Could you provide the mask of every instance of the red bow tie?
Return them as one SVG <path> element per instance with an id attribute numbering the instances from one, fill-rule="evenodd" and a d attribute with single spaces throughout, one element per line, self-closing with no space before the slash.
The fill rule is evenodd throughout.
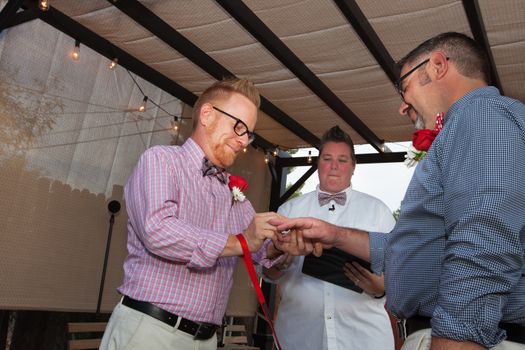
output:
<path id="1" fill-rule="evenodd" d="M 322 192 L 318 192 L 318 198 L 320 206 L 323 206 L 327 204 L 332 200 L 333 200 L 338 204 L 343 206 L 346 202 L 346 192 L 341 192 L 334 194 L 330 194 Z"/>

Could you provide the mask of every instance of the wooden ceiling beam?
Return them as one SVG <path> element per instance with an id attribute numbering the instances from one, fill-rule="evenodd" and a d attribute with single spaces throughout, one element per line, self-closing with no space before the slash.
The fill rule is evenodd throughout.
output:
<path id="1" fill-rule="evenodd" d="M 406 152 L 389 152 L 387 153 L 356 154 L 357 162 L 359 164 L 381 163 L 398 162 L 404 162 L 405 158 Z M 310 160 L 309 157 L 292 157 L 288 158 L 280 157 L 276 159 L 276 167 L 289 167 L 306 166 L 310 166 L 317 163 L 318 157 L 313 155 Z"/>
<path id="2" fill-rule="evenodd" d="M 370 24 L 368 20 L 359 7 L 355 0 L 334 0 L 334 1 L 360 38 L 388 77 L 391 81 L 393 83 L 399 78 L 400 72 L 399 68 L 379 37 Z"/>
<path id="3" fill-rule="evenodd" d="M 491 81 L 490 84 L 498 88 L 501 94 L 504 94 L 499 76 L 496 67 L 486 32 L 486 31 L 479 6 L 478 0 L 462 0 L 463 5 L 469 24 L 472 33 L 475 41 L 485 50 L 490 64 L 490 77 Z"/>
<path id="4" fill-rule="evenodd" d="M 18 12 L 22 7 L 24 0 L 9 0 L 5 5 L 0 12 L 0 33 L 5 29 L 9 28 L 16 25 L 24 23 L 28 21 L 36 18 L 36 12 L 32 10 L 32 16 L 28 17 L 28 10 L 24 11 Z"/>

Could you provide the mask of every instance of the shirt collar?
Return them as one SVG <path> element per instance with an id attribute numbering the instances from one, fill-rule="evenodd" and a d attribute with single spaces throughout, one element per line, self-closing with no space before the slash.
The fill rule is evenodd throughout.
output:
<path id="1" fill-rule="evenodd" d="M 499 90 L 495 87 L 491 86 L 480 87 L 469 92 L 462 97 L 453 104 L 446 113 L 444 120 L 444 124 L 446 123 L 449 117 L 453 117 L 456 113 L 458 111 L 464 107 L 471 100 L 481 96 L 500 96 Z"/>
<path id="2" fill-rule="evenodd" d="M 202 165 L 205 154 L 201 147 L 190 137 L 181 146 L 184 150 L 187 156 L 187 163 L 188 167 L 192 167 L 197 171 L 201 173 L 202 171 Z M 227 181 L 230 174 L 224 169 L 223 169 Z"/>
<path id="3" fill-rule="evenodd" d="M 187 166 L 195 168 L 199 171 L 201 171 L 203 158 L 205 157 L 204 152 L 198 144 L 190 137 L 184 143 L 181 147 L 185 151 L 187 158 Z"/>

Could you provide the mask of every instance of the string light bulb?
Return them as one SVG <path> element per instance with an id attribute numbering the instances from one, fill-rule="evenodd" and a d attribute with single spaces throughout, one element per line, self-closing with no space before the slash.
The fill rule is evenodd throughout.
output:
<path id="1" fill-rule="evenodd" d="M 39 6 L 40 10 L 45 11 L 49 10 L 49 2 L 46 0 L 40 0 L 39 2 Z"/>
<path id="2" fill-rule="evenodd" d="M 247 147 L 244 147 L 243 149 L 243 153 L 247 153 Z"/>
<path id="3" fill-rule="evenodd" d="M 276 147 L 273 152 L 273 156 L 276 157 L 278 156 L 279 152 L 279 151 L 278 147 Z"/>
<path id="4" fill-rule="evenodd" d="M 139 112 L 144 112 L 146 110 L 146 106 L 148 99 L 147 95 L 146 97 L 145 95 L 141 104 L 138 109 Z"/>
<path id="5" fill-rule="evenodd" d="M 174 120 L 172 122 L 172 127 L 173 131 L 178 131 L 179 127 L 179 117 L 177 116 L 173 116 Z"/>
<path id="6" fill-rule="evenodd" d="M 308 164 L 312 163 L 311 151 L 308 152 L 307 163 L 310 163 Z"/>
<path id="7" fill-rule="evenodd" d="M 71 59 L 75 61 L 78 61 L 80 57 L 80 41 L 76 40 L 75 41 L 75 45 L 71 54 Z"/>
<path id="8" fill-rule="evenodd" d="M 269 154 L 267 153 L 266 152 L 264 160 L 267 165 L 269 162 Z"/>
<path id="9" fill-rule="evenodd" d="M 109 69 L 111 70 L 115 68 L 117 66 L 118 62 L 118 58 L 113 58 L 110 63 L 109 65 Z"/>

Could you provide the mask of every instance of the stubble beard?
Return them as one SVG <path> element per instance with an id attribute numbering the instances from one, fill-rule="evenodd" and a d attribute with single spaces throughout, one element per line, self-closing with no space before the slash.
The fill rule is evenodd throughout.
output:
<path id="1" fill-rule="evenodd" d="M 414 126 L 416 130 L 420 130 L 425 129 L 425 123 L 423 118 L 420 114 L 416 112 L 416 118 L 414 124 Z"/>
<path id="2" fill-rule="evenodd" d="M 213 151 L 216 158 L 221 162 L 225 169 L 233 164 L 237 156 L 237 154 L 232 151 L 233 153 L 227 152 L 229 151 L 224 148 L 228 147 L 226 143 L 222 143 L 214 146 Z"/>
<path id="3" fill-rule="evenodd" d="M 226 149 L 227 145 L 227 140 L 223 140 L 222 143 L 220 138 L 218 139 L 214 137 L 217 131 L 218 126 L 218 122 L 216 119 L 209 127 L 207 131 L 207 136 L 209 140 L 213 140 L 212 143 L 216 141 L 218 142 L 216 144 L 212 145 L 211 150 L 216 160 L 222 164 L 215 164 L 222 167 L 225 168 L 232 166 L 236 158 L 237 154 L 228 152 Z"/>

